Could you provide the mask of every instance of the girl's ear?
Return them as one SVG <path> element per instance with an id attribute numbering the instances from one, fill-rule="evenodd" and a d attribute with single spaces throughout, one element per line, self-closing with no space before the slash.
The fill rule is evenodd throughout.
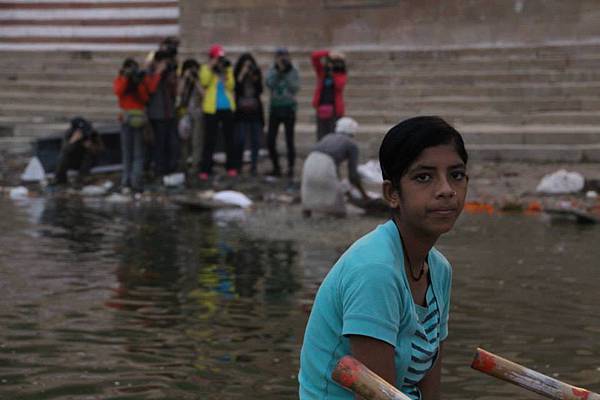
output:
<path id="1" fill-rule="evenodd" d="M 390 180 L 384 180 L 382 190 L 383 196 L 390 208 L 395 209 L 399 207 L 400 201 L 400 196 L 397 189 L 394 186 Z"/>

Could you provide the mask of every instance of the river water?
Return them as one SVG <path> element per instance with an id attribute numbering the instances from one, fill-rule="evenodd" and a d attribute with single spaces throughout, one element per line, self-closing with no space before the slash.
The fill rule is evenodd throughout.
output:
<path id="1" fill-rule="evenodd" d="M 344 249 L 313 245 L 303 240 L 272 240 L 244 233 L 232 217 L 191 212 L 163 206 L 141 205 L 114 205 L 78 199 L 32 199 L 16 204 L 0 199 L 0 376 L 0 399 L 297 399 L 296 375 L 302 335 L 313 295 L 325 273 Z M 440 240 L 438 247 L 455 265 L 450 327 L 443 372 L 443 390 L 445 399 L 535 399 L 539 396 L 469 369 L 475 348 L 480 347 L 565 381 L 600 392 L 600 227 L 550 222 L 539 216 L 507 215 L 463 215 L 455 230 Z"/>

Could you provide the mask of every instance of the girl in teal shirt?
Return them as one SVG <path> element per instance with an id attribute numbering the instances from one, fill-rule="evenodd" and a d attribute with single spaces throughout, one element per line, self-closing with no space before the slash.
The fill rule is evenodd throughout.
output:
<path id="1" fill-rule="evenodd" d="M 354 395 L 331 380 L 331 373 L 337 362 L 344 355 L 351 354 L 380 376 L 414 399 L 439 399 L 443 341 L 447 338 L 451 280 L 451 266 L 442 254 L 433 247 L 440 235 L 449 231 L 462 211 L 467 190 L 466 166 L 468 158 L 461 135 L 441 118 L 425 116 L 409 119 L 393 127 L 384 137 L 379 153 L 383 179 L 383 195 L 392 210 L 392 218 L 354 243 L 337 261 L 318 290 L 306 330 L 302 350 L 299 378 L 301 399 L 352 399 Z"/>

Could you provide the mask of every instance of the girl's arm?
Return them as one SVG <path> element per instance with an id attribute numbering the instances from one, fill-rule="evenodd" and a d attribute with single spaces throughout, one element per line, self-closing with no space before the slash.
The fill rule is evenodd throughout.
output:
<path id="1" fill-rule="evenodd" d="M 186 84 L 187 78 L 186 76 L 187 72 L 187 70 L 179 80 L 178 78 L 177 87 L 177 96 L 182 96 L 184 92 Z"/>
<path id="2" fill-rule="evenodd" d="M 443 350 L 443 342 L 441 342 L 439 347 L 438 356 L 433 366 L 424 378 L 419 382 L 418 387 L 420 388 L 423 400 L 440 400 L 441 375 L 441 371 Z"/>
<path id="3" fill-rule="evenodd" d="M 201 66 L 201 68 L 199 74 L 200 85 L 205 88 L 208 88 L 213 77 L 213 73 L 211 67 L 205 64 Z"/>
<path id="4" fill-rule="evenodd" d="M 263 83 L 262 74 L 260 70 L 258 70 L 257 73 L 257 78 L 255 84 L 256 87 L 255 88 L 257 96 L 260 96 L 263 92 Z"/>
<path id="5" fill-rule="evenodd" d="M 395 364 L 394 360 L 395 350 L 393 346 L 383 341 L 375 339 L 370 337 L 358 335 L 349 335 L 352 356 L 363 363 L 366 366 L 389 383 L 395 386 L 396 376 Z"/>
<path id="6" fill-rule="evenodd" d="M 319 76 L 324 73 L 323 72 L 323 65 L 321 61 L 321 58 L 326 57 L 330 54 L 328 50 L 321 50 L 319 51 L 314 51 L 311 55 L 311 59 L 313 67 L 317 75 Z"/>
<path id="7" fill-rule="evenodd" d="M 142 103 L 146 104 L 150 98 L 150 94 L 148 89 L 147 86 L 143 80 L 138 86 L 137 89 L 137 94 Z"/>
<path id="8" fill-rule="evenodd" d="M 275 67 L 270 67 L 267 73 L 266 80 L 266 86 L 271 89 L 275 88 L 275 84 L 278 79 L 278 73 Z"/>
<path id="9" fill-rule="evenodd" d="M 333 79 L 334 77 L 335 83 L 335 85 L 338 90 L 343 90 L 347 82 L 347 74 L 345 73 L 341 73 L 339 74 L 334 74 Z"/>
<path id="10" fill-rule="evenodd" d="M 115 94 L 119 97 L 120 97 L 124 94 L 128 83 L 128 79 L 122 75 L 118 75 L 113 82 L 113 90 Z"/>
<path id="11" fill-rule="evenodd" d="M 144 83 L 149 93 L 154 93 L 157 89 L 161 79 L 162 69 L 159 73 L 158 70 L 151 74 L 147 74 L 144 79 Z"/>
<path id="12" fill-rule="evenodd" d="M 287 81 L 288 83 L 289 89 L 291 93 L 296 94 L 299 90 L 300 84 L 300 80 L 298 72 L 294 67 L 286 76 Z"/>
<path id="13" fill-rule="evenodd" d="M 230 91 L 233 92 L 235 87 L 235 81 L 233 73 L 233 68 L 229 67 L 227 67 L 225 72 L 225 76 L 224 78 L 225 80 L 224 85 L 225 83 L 225 88 Z"/>

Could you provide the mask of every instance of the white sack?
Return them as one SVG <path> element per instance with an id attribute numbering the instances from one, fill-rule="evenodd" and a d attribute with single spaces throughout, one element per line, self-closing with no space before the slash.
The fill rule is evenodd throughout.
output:
<path id="1" fill-rule="evenodd" d="M 11 199 L 15 200 L 24 199 L 28 198 L 28 190 L 26 187 L 20 186 L 19 187 L 15 187 L 10 189 L 9 195 Z"/>
<path id="2" fill-rule="evenodd" d="M 551 174 L 545 175 L 537 186 L 536 191 L 538 192 L 551 194 L 572 193 L 581 191 L 584 186 L 584 178 L 580 173 L 574 172 L 569 172 L 563 169 L 561 169 Z"/>
<path id="3" fill-rule="evenodd" d="M 364 164 L 359 165 L 357 168 L 359 174 L 363 180 L 370 182 L 379 184 L 383 183 L 382 173 L 379 162 L 376 160 L 370 160 Z"/>
<path id="4" fill-rule="evenodd" d="M 213 196 L 213 200 L 228 204 L 236 205 L 242 208 L 246 208 L 251 206 L 252 202 L 247 196 L 242 193 L 236 191 L 227 190 L 223 191 L 216 192 Z"/>
<path id="5" fill-rule="evenodd" d="M 184 173 L 175 173 L 163 176 L 163 184 L 166 186 L 182 186 L 185 182 L 185 177 Z"/>
<path id="6" fill-rule="evenodd" d="M 42 181 L 45 177 L 45 171 L 38 157 L 32 157 L 29 162 L 25 170 L 21 176 L 21 180 L 27 182 L 33 182 Z"/>

